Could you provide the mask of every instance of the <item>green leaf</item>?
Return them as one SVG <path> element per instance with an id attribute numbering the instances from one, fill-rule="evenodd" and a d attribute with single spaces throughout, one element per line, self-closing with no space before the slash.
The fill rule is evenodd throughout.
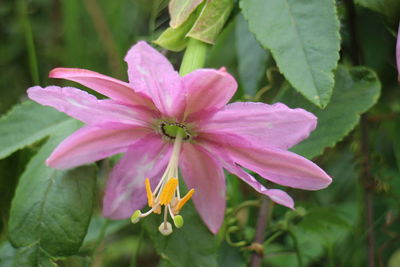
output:
<path id="1" fill-rule="evenodd" d="M 301 252 L 304 256 L 315 259 L 320 253 L 320 244 L 326 248 L 331 248 L 335 243 L 344 239 L 353 229 L 346 219 L 345 214 L 335 208 L 313 208 L 307 211 L 307 214 L 297 226 L 293 228 L 294 232 L 298 239 Z M 314 247 L 314 253 L 310 253 L 311 251 L 309 247 Z"/>
<path id="2" fill-rule="evenodd" d="M 43 106 L 30 101 L 25 102 L 16 106 L 7 114 L 0 119 L 0 158 L 4 158 L 14 152 L 43 138 L 56 131 L 65 124 L 68 117 L 52 108 Z"/>
<path id="3" fill-rule="evenodd" d="M 223 242 L 220 247 L 219 249 L 218 256 L 218 266 L 240 267 L 244 267 L 247 266 L 242 254 L 240 253 L 240 249 L 236 247 L 233 247 L 229 245 L 225 242 Z"/>
<path id="4" fill-rule="evenodd" d="M 339 57 L 340 40 L 339 31 L 339 25 L 334 0 L 310 0 L 306 1 L 292 0 L 241 0 L 241 6 L 244 16 L 249 23 L 249 28 L 256 36 L 261 45 L 270 50 L 280 70 L 293 87 L 306 97 L 310 101 L 319 107 L 325 107 L 329 102 L 334 84 L 333 71 L 336 67 Z"/>
<path id="5" fill-rule="evenodd" d="M 0 266 L 5 267 L 21 267 L 21 266 L 25 267 L 30 266 L 53 267 L 57 266 L 44 252 L 39 249 L 37 244 L 32 246 L 19 249 L 14 248 L 9 242 L 4 242 L 0 247 Z"/>
<path id="6" fill-rule="evenodd" d="M 218 37 L 215 45 L 211 47 L 207 57 L 206 64 L 207 67 L 214 68 L 226 67 L 229 70 L 227 71 L 236 77 L 237 60 L 235 50 L 236 52 L 235 35 L 235 23 L 231 22 L 226 26 L 222 32 Z"/>
<path id="7" fill-rule="evenodd" d="M 238 64 L 239 78 L 242 85 L 246 94 L 250 96 L 254 96 L 258 90 L 258 86 L 265 73 L 267 62 L 271 55 L 259 45 L 252 33 L 248 30 L 248 25 L 243 16 L 239 15 L 236 19 L 236 30 L 235 34 L 236 40 L 236 51 L 238 60 Z"/>
<path id="8" fill-rule="evenodd" d="M 231 12 L 234 5 L 234 0 L 214 0 L 212 1 L 207 1 L 206 4 L 200 14 L 194 25 L 187 35 L 188 36 L 199 40 L 207 43 L 214 44 L 215 41 L 226 22 Z"/>
<path id="9" fill-rule="evenodd" d="M 396 0 L 355 0 L 355 3 L 364 7 L 380 13 L 386 16 L 391 22 L 395 22 L 397 23 L 400 17 L 400 1 Z"/>
<path id="10" fill-rule="evenodd" d="M 186 22 L 189 17 L 193 12 L 204 0 L 171 0 L 169 4 L 169 8 L 170 18 L 171 16 L 170 24 L 171 28 L 175 29 L 179 27 L 185 22 Z"/>
<path id="11" fill-rule="evenodd" d="M 288 266 L 298 266 L 298 262 L 296 256 L 296 252 L 294 251 L 289 250 L 284 246 L 278 243 L 273 243 L 265 244 L 264 242 L 264 251 L 263 266 L 285 267 Z M 307 249 L 314 249 L 311 247 L 307 247 Z"/>
<path id="12" fill-rule="evenodd" d="M 152 41 L 162 47 L 172 51 L 176 51 L 177 52 L 183 50 L 187 45 L 189 38 L 186 37 L 186 35 L 193 25 L 196 19 L 196 15 L 194 13 L 186 22 L 179 27 L 174 29 L 175 28 L 170 27 L 165 30 L 159 37 L 156 41 Z"/>
<path id="13" fill-rule="evenodd" d="M 24 170 L 31 157 L 37 152 L 37 148 L 32 149 L 25 149 L 14 153 L 10 156 L 4 159 L 0 160 L 0 225 L 0 233 L 2 233 L 3 228 L 8 220 L 9 212 L 10 207 L 13 196 L 18 183 L 19 178 Z"/>
<path id="14" fill-rule="evenodd" d="M 3 242 L 0 246 L 0 266 L 12 266 L 12 263 L 16 253 L 16 249 L 8 242 Z"/>
<path id="15" fill-rule="evenodd" d="M 80 251 L 85 250 L 89 251 L 98 245 L 99 237 L 106 236 L 114 233 L 131 224 L 130 220 L 126 219 L 127 220 L 110 220 L 102 216 L 96 215 L 98 216 L 92 216 L 87 232 Z"/>
<path id="16" fill-rule="evenodd" d="M 56 170 L 46 166 L 44 162 L 56 146 L 69 134 L 79 126 L 75 120 L 61 128 L 58 135 L 51 137 L 29 163 L 19 182 L 11 207 L 9 225 L 9 239 L 15 247 L 24 248 L 36 246 L 41 251 L 53 257 L 69 256 L 77 253 L 87 230 L 92 211 L 95 188 L 95 168 L 90 165 L 64 171 Z"/>
<path id="17" fill-rule="evenodd" d="M 43 267 L 54 267 L 59 266 L 53 262 L 46 252 L 41 249 L 39 244 L 34 244 L 34 245 L 18 249 L 17 252 L 14 257 L 13 262 L 13 267 L 26 266 L 30 266 L 34 267 L 38 266 Z"/>
<path id="18" fill-rule="evenodd" d="M 306 101 L 303 97 L 292 90 L 287 90 L 279 97 L 276 100 L 284 103 L 294 108 L 299 107 L 308 110 L 318 117 L 318 122 L 317 129 L 312 132 L 309 138 L 292 148 L 291 150 L 306 157 L 311 158 L 320 155 L 326 147 L 332 147 L 338 142 L 342 140 L 358 124 L 361 114 L 365 112 L 373 106 L 379 98 L 381 85 L 375 73 L 370 69 L 363 67 L 355 67 L 351 68 L 339 67 L 336 72 L 335 79 L 335 87 L 332 99 L 327 107 L 323 111 L 317 108 Z"/>
<path id="19" fill-rule="evenodd" d="M 206 227 L 198 215 L 191 203 L 186 204 L 181 215 L 183 216 L 185 223 L 181 229 L 173 228 L 174 232 L 168 236 L 164 236 L 157 230 L 162 221 L 162 217 L 154 214 L 142 220 L 143 225 L 154 244 L 155 248 L 160 255 L 174 266 L 181 267 L 193 266 L 194 267 L 208 267 L 217 266 L 217 252 L 216 239 Z"/>

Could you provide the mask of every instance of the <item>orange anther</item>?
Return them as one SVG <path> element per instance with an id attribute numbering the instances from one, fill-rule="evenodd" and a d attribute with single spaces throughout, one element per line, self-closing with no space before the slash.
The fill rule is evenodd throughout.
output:
<path id="1" fill-rule="evenodd" d="M 145 186 L 147 195 L 148 203 L 149 207 L 152 207 L 153 205 L 153 194 L 152 194 L 150 182 L 148 178 L 146 178 L 145 182 Z"/>
<path id="2" fill-rule="evenodd" d="M 191 189 L 177 204 L 174 210 L 175 213 L 178 214 L 180 210 L 185 204 L 192 196 L 194 193 L 194 189 Z"/>
<path id="3" fill-rule="evenodd" d="M 165 186 L 161 193 L 160 198 L 160 205 L 168 205 L 171 201 L 173 197 L 175 192 L 178 185 L 178 179 L 174 178 L 171 178 L 165 185 Z"/>

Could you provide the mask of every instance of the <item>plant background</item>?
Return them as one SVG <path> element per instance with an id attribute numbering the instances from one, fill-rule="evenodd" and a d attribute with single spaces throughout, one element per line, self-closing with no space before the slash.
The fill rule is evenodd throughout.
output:
<path id="1" fill-rule="evenodd" d="M 277 70 L 275 61 L 267 50 L 261 48 L 250 31 L 237 2 L 215 45 L 209 50 L 206 66 L 216 68 L 224 66 L 239 80 L 240 87 L 234 101 L 262 101 L 268 103 L 281 101 L 292 107 L 303 107 L 319 116 L 319 126 L 312 138 L 292 149 L 298 153 L 313 159 L 335 179 L 327 189 L 315 192 L 286 189 L 295 198 L 297 210 L 293 211 L 273 204 L 227 173 L 228 193 L 228 208 L 223 229 L 214 237 L 207 231 L 191 206 L 184 210 L 185 226 L 166 239 L 157 232 L 157 218 L 150 218 L 134 226 L 128 220 L 108 221 L 100 216 L 102 190 L 107 174 L 115 159 L 104 160 L 95 166 L 82 167 L 68 173 L 54 173 L 40 165 L 55 145 L 79 125 L 57 112 L 26 101 L 26 89 L 33 85 L 77 85 L 47 78 L 49 70 L 59 66 L 91 69 L 127 81 L 123 55 L 138 40 L 154 41 L 168 26 L 169 16 L 166 1 L 158 0 L 55 0 L 8 0 L 0 2 L 0 178 L 0 266 L 244 266 L 253 261 L 257 252 L 265 254 L 261 262 L 266 266 L 372 266 L 400 266 L 400 136 L 400 91 L 395 64 L 395 46 L 400 7 L 397 0 L 344 0 L 334 2 L 340 24 L 340 64 L 335 73 L 335 84 L 331 101 L 324 110 L 313 105 L 294 90 Z M 183 53 L 164 51 L 177 69 Z M 265 211 L 266 227 L 260 227 L 260 212 Z M 255 238 L 261 238 L 261 245 L 252 244 Z M 252 13 L 248 8 L 246 18 L 251 21 Z M 59 214 L 71 214 L 72 220 Z M 256 4 L 261 1 L 247 1 Z"/>

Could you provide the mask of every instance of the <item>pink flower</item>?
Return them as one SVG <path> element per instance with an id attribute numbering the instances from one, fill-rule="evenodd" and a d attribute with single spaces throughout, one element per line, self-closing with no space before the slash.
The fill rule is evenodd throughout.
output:
<path id="1" fill-rule="evenodd" d="M 272 105 L 248 102 L 227 104 L 238 88 L 235 79 L 224 70 L 199 69 L 181 78 L 166 58 L 144 42 L 140 42 L 129 50 L 125 60 L 128 64 L 129 84 L 88 70 L 57 68 L 50 72 L 51 78 L 62 78 L 77 82 L 110 98 L 102 100 L 76 88 L 51 86 L 44 88 L 36 86 L 29 89 L 28 94 L 31 99 L 43 105 L 51 106 L 87 124 L 64 140 L 53 152 L 47 160 L 49 166 L 59 169 L 65 169 L 96 161 L 118 153 L 126 153 L 113 170 L 107 184 L 103 204 L 103 215 L 113 219 L 129 218 L 134 212 L 133 222 L 152 212 L 160 212 L 162 207 L 172 217 L 176 225 L 183 223 L 179 211 L 192 194 L 195 206 L 204 222 L 213 233 L 217 232 L 223 222 L 225 206 L 225 182 L 224 169 L 236 175 L 256 190 L 282 205 L 293 208 L 293 200 L 286 192 L 276 189 L 267 189 L 242 168 L 251 170 L 268 180 L 281 185 L 308 190 L 323 189 L 331 183 L 331 178 L 313 162 L 286 150 L 308 136 L 316 126 L 316 116 L 302 109 L 291 109 L 280 103 Z M 179 190 L 178 167 L 188 188 L 194 188 L 185 197 L 181 197 Z M 139 211 L 146 203 L 146 197 L 151 210 L 143 214 Z M 171 225 L 165 221 L 165 230 Z"/>

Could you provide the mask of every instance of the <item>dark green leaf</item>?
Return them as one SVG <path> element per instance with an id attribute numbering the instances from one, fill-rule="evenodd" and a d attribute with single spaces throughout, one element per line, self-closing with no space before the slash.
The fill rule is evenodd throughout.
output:
<path id="1" fill-rule="evenodd" d="M 185 223 L 183 227 L 179 229 L 174 228 L 174 232 L 169 236 L 165 237 L 157 230 L 162 221 L 162 216 L 152 215 L 143 219 L 143 224 L 150 237 L 154 244 L 155 248 L 162 258 L 170 262 L 173 266 L 182 267 L 192 266 L 195 267 L 208 267 L 217 266 L 217 252 L 216 239 L 206 227 L 191 204 L 187 204 L 182 211 L 182 216 L 184 217 Z"/>
<path id="2" fill-rule="evenodd" d="M 309 243 L 310 242 L 317 243 L 317 241 L 326 247 L 332 246 L 336 242 L 344 238 L 346 234 L 350 232 L 352 228 L 351 227 L 346 218 L 344 213 L 337 209 L 329 208 L 315 208 L 307 211 L 307 214 L 301 222 L 296 226 L 295 234 L 299 237 L 301 242 Z"/>
<path id="3" fill-rule="evenodd" d="M 396 0 L 355 0 L 356 3 L 366 8 L 373 10 L 382 14 L 386 16 L 391 22 L 396 22 L 397 24 L 399 17 L 400 19 L 400 1 Z"/>
<path id="4" fill-rule="evenodd" d="M 224 241 L 220 247 L 218 255 L 218 266 L 240 267 L 244 267 L 247 265 L 246 264 L 242 255 L 240 252 L 240 248 L 236 247 L 233 247 L 229 245 L 225 242 Z"/>
<path id="5" fill-rule="evenodd" d="M 28 101 L 16 106 L 7 114 L 0 119 L 0 158 L 3 158 L 9 155 L 15 151 L 33 143 L 47 136 L 56 131 L 65 124 L 68 117 L 62 113 L 48 107 L 42 106 L 31 101 Z"/>
<path id="6" fill-rule="evenodd" d="M 329 102 L 334 84 L 333 71 L 336 67 L 339 57 L 340 40 L 339 31 L 339 23 L 336 12 L 335 1 L 331 0 L 310 0 L 306 1 L 290 0 L 241 0 L 242 11 L 249 24 L 249 28 L 256 36 L 259 42 L 266 48 L 270 50 L 280 70 L 295 89 L 305 96 L 311 102 L 320 107 L 325 107 Z"/>
<path id="7" fill-rule="evenodd" d="M 32 245 L 18 249 L 13 260 L 13 267 L 28 266 L 33 267 L 38 267 L 36 266 L 45 267 L 56 267 L 57 265 L 51 259 L 47 254 L 46 252 L 41 249 L 39 244 L 32 244 Z"/>
<path id="8" fill-rule="evenodd" d="M 270 56 L 270 54 L 259 45 L 252 33 L 248 30 L 248 25 L 243 16 L 239 15 L 236 19 L 236 50 L 238 61 L 239 80 L 243 87 L 246 94 L 250 96 L 255 96 L 258 89 L 258 85 L 265 73 L 267 61 Z"/>
<path id="9" fill-rule="evenodd" d="M 227 26 L 219 36 L 217 40 L 215 45 L 211 47 L 211 49 L 207 57 L 207 62 L 206 66 L 208 67 L 215 68 L 226 67 L 231 74 L 235 75 L 236 71 L 237 60 L 235 50 L 236 52 L 235 39 L 235 23 L 231 22 Z"/>
<path id="10" fill-rule="evenodd" d="M 92 211 L 95 186 L 95 168 L 91 166 L 85 166 L 65 171 L 61 171 L 45 166 L 45 161 L 58 143 L 79 126 L 76 121 L 71 121 L 59 130 L 59 134 L 51 137 L 29 163 L 21 178 L 14 197 L 10 213 L 9 230 L 9 237 L 14 246 L 27 248 L 38 245 L 38 249 L 53 257 L 73 255 L 78 251 L 87 230 Z"/>
<path id="11" fill-rule="evenodd" d="M 0 247 L 0 266 L 3 267 L 22 267 L 20 266 L 26 267 L 30 266 L 34 267 L 38 266 L 45 267 L 53 267 L 57 266 L 44 252 L 39 249 L 38 243 L 31 246 L 18 249 L 14 248 L 9 242 L 4 242 Z"/>
<path id="12" fill-rule="evenodd" d="M 12 266 L 12 263 L 16 253 L 16 249 L 8 242 L 5 242 L 0 245 L 0 265 L 1 267 Z"/>
<path id="13" fill-rule="evenodd" d="M 370 69 L 363 67 L 356 67 L 348 69 L 343 67 L 339 67 L 336 72 L 335 79 L 335 87 L 331 102 L 323 111 L 308 103 L 303 97 L 292 90 L 286 90 L 277 100 L 286 104 L 293 108 L 298 107 L 303 108 L 311 112 L 318 117 L 318 124 L 317 129 L 312 132 L 309 138 L 292 148 L 291 150 L 304 156 L 310 158 L 320 155 L 326 147 L 332 147 L 346 136 L 357 124 L 360 118 L 360 115 L 372 107 L 378 100 L 380 93 L 380 83 L 375 73 Z"/>

